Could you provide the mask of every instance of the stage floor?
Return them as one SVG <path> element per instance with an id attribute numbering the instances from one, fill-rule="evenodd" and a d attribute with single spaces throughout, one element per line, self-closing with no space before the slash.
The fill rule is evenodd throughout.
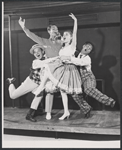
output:
<path id="1" fill-rule="evenodd" d="M 78 110 L 70 110 L 70 118 L 62 121 L 58 119 L 63 114 L 63 110 L 59 110 L 59 109 L 52 110 L 52 119 L 50 120 L 46 120 L 45 118 L 45 114 L 36 117 L 37 121 L 38 122 L 31 122 L 25 119 L 25 117 L 28 111 L 28 109 L 18 108 L 4 108 L 4 112 L 3 116 L 4 122 L 4 129 L 15 129 L 30 130 L 49 131 L 63 132 L 78 133 L 96 134 L 109 135 L 120 135 L 120 112 L 118 111 L 92 111 L 91 114 L 90 118 L 86 119 L 82 118 L 84 117 L 80 115 L 80 111 Z"/>

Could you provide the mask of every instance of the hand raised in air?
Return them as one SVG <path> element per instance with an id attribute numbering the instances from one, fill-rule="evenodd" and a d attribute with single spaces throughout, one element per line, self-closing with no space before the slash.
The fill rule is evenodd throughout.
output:
<path id="1" fill-rule="evenodd" d="M 20 20 L 19 18 L 18 22 L 22 28 L 22 30 L 25 26 L 25 19 L 22 19 L 20 16 Z"/>
<path id="2" fill-rule="evenodd" d="M 69 15 L 73 20 L 77 20 L 77 19 L 73 13 L 69 14 Z"/>

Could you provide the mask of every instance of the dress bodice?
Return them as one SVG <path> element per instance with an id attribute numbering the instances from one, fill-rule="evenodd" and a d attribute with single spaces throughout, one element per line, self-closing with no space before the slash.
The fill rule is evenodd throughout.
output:
<path id="1" fill-rule="evenodd" d="M 72 49 L 71 45 L 61 48 L 61 50 L 59 52 L 59 56 L 63 56 L 61 55 L 68 56 L 73 56 L 76 50 L 77 49 Z"/>

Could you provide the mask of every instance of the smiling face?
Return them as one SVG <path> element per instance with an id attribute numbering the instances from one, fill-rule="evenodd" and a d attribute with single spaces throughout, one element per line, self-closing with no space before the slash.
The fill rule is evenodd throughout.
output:
<path id="1" fill-rule="evenodd" d="M 84 44 L 81 51 L 82 54 L 86 55 L 90 53 L 92 51 L 93 47 L 89 42 L 88 44 Z"/>
<path id="2" fill-rule="evenodd" d="M 54 25 L 50 25 L 47 29 L 49 34 L 50 34 L 51 37 L 53 37 L 57 35 L 58 33 L 58 27 Z"/>
<path id="3" fill-rule="evenodd" d="M 43 53 L 41 49 L 42 48 L 35 48 L 33 51 L 33 55 L 34 55 L 36 59 L 41 59 L 43 57 Z"/>
<path id="4" fill-rule="evenodd" d="M 70 43 L 72 39 L 72 33 L 68 31 L 65 31 L 63 34 L 63 35 L 62 39 L 63 43 Z"/>

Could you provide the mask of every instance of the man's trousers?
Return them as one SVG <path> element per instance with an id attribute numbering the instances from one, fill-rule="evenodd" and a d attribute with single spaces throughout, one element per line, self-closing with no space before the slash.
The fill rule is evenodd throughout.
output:
<path id="1" fill-rule="evenodd" d="M 81 76 L 83 88 L 84 88 L 84 91 L 87 95 L 92 97 L 98 101 L 104 104 L 105 105 L 111 105 L 111 104 L 114 100 L 101 92 L 97 89 L 96 88 L 96 81 L 95 77 L 92 72 L 93 71 L 89 71 L 89 72 L 85 69 L 80 69 Z"/>
<path id="2" fill-rule="evenodd" d="M 38 86 L 39 85 L 32 81 L 28 76 L 17 89 L 15 88 L 14 84 L 10 84 L 9 89 L 9 94 L 11 99 L 15 99 L 30 92 L 34 93 L 33 92 L 37 89 Z M 53 95 L 49 93 L 46 95 L 46 107 L 45 105 L 46 109 L 46 112 L 51 112 L 53 99 Z M 35 96 L 31 104 L 30 108 L 37 110 L 38 107 L 40 102 L 41 102 L 41 101 L 43 97 L 43 95 L 39 97 L 37 97 Z"/>

